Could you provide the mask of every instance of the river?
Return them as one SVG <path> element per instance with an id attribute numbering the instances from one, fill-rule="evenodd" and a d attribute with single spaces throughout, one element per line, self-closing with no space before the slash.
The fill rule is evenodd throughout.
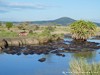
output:
<path id="1" fill-rule="evenodd" d="M 65 57 L 61 57 L 54 54 L 50 53 L 46 55 L 43 54 L 39 55 L 35 54 L 31 55 L 23 55 L 25 54 L 17 55 L 8 54 L 1 52 L 0 55 L 0 75 L 64 75 L 64 72 L 68 72 L 69 68 L 69 64 L 71 60 L 76 59 L 80 59 L 82 57 L 87 58 L 85 59 L 89 62 L 94 62 L 92 61 L 99 62 L 100 60 L 100 49 L 99 49 L 95 51 L 86 52 L 74 53 L 67 52 L 63 54 L 65 54 Z M 46 61 L 44 62 L 40 62 L 37 60 L 43 57 L 47 58 L 46 59 Z M 100 43 L 100 40 L 87 40 L 91 42 L 96 42 Z M 64 40 L 68 40 L 70 39 L 66 39 Z"/>

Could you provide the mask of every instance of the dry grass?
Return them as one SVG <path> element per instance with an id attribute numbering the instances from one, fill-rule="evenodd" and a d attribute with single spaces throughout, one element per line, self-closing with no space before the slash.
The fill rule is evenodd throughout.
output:
<path id="1" fill-rule="evenodd" d="M 39 26 L 39 29 L 35 30 L 33 29 L 35 28 L 30 27 L 30 25 L 27 26 L 29 27 L 25 30 L 22 30 L 17 27 L 18 26 L 13 26 L 9 31 L 5 26 L 1 26 L 0 29 L 1 34 L 2 34 L 6 36 L 6 34 L 2 33 L 2 31 L 9 32 L 13 33 L 11 32 L 18 34 L 21 32 L 25 31 L 28 32 L 31 30 L 33 31 L 33 33 L 41 34 L 42 32 L 42 30 L 43 32 L 45 28 L 49 26 L 41 26 L 43 25 Z M 70 34 L 70 27 L 68 26 L 50 26 L 55 28 L 54 31 L 51 32 L 51 34 Z M 100 35 L 100 27 L 98 27 L 97 30 L 97 35 Z M 7 36 L 9 35 L 9 37 L 10 37 L 9 33 Z M 1 37 L 3 35 L 0 36 Z M 33 36 L 34 36 L 34 35 L 33 34 Z M 12 36 L 11 35 L 11 37 L 12 37 Z M 17 36 L 16 35 L 16 37 L 17 37 Z"/>
<path id="2" fill-rule="evenodd" d="M 88 63 L 85 59 L 82 59 L 78 60 L 72 60 L 70 63 L 70 69 L 71 75 L 100 75 L 100 63 L 96 63 L 92 62 L 94 63 Z"/>
<path id="3" fill-rule="evenodd" d="M 100 27 L 97 27 L 97 34 L 95 34 L 100 36 Z"/>

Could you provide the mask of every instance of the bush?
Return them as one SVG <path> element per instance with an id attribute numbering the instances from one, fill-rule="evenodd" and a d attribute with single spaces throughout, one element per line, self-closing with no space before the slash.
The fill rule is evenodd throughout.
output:
<path id="1" fill-rule="evenodd" d="M 11 22 L 6 22 L 6 26 L 8 29 L 9 30 L 13 25 L 13 23 Z"/>
<path id="2" fill-rule="evenodd" d="M 50 37 L 51 35 L 51 31 L 50 30 L 45 28 L 42 32 L 41 35 L 42 36 L 46 36 Z"/>
<path id="3" fill-rule="evenodd" d="M 88 21 L 80 20 L 78 21 L 77 21 L 73 23 L 70 25 L 72 37 L 73 38 L 76 40 L 86 40 L 92 36 L 94 36 L 96 32 L 97 27 L 96 26 L 94 23 Z"/>

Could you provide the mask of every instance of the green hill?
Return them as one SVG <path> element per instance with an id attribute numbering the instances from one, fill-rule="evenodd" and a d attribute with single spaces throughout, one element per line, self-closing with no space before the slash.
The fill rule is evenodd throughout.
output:
<path id="1" fill-rule="evenodd" d="M 58 24 L 59 25 L 64 25 L 62 26 L 68 25 L 76 21 L 76 20 L 73 19 L 68 17 L 62 17 L 54 20 L 42 21 L 34 21 L 30 22 L 33 24 L 46 25 L 51 25 L 49 24 L 53 25 L 57 24 L 56 25 Z M 93 22 L 98 26 L 100 26 L 100 23 Z"/>
<path id="2" fill-rule="evenodd" d="M 75 21 L 77 20 L 75 20 L 67 17 L 63 17 L 55 20 L 43 21 L 34 21 L 30 23 L 35 24 L 46 25 L 51 24 L 56 24 L 63 25 L 67 25 Z"/>
<path id="3" fill-rule="evenodd" d="M 39 25 L 61 25 L 65 26 L 70 24 L 76 21 L 76 20 L 73 19 L 68 17 L 62 17 L 54 20 L 42 21 L 29 21 L 29 23 Z M 98 26 L 100 26 L 100 23 L 93 22 Z M 12 22 L 15 23 L 17 25 L 18 24 L 23 22 Z M 6 21 L 2 22 L 5 23 L 5 22 Z"/>

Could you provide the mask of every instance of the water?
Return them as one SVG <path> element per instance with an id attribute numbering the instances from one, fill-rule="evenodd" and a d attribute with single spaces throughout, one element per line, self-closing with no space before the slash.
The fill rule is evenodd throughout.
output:
<path id="1" fill-rule="evenodd" d="M 100 53 L 99 55 L 100 49 L 98 50 L 89 52 L 77 53 L 63 53 L 67 56 L 63 57 L 54 55 L 56 54 L 51 54 L 51 53 L 47 55 L 41 54 L 43 55 L 35 55 L 37 54 L 31 55 L 22 55 L 24 54 L 17 56 L 19 55 L 14 55 L 3 53 L 0 54 L 0 75 L 64 75 L 63 72 L 67 72 L 69 68 L 69 64 L 72 59 L 74 58 L 78 59 L 82 57 L 86 58 L 89 62 L 96 61 L 94 62 L 99 62 L 100 60 Z M 40 62 L 37 60 L 43 57 L 47 58 L 46 59 L 46 61 L 44 62 Z M 100 44 L 100 40 L 87 40 L 90 41 L 95 42 L 99 42 Z M 68 40 L 70 39 L 66 39 L 66 41 Z"/>

